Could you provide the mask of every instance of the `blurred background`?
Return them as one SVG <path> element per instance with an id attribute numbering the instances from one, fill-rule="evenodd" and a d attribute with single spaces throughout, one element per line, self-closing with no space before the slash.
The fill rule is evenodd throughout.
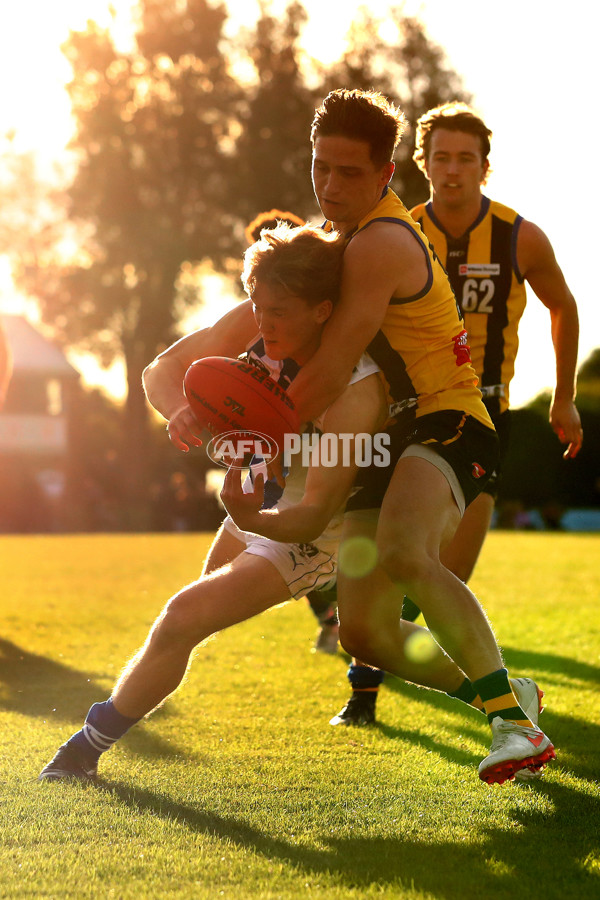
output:
<path id="1" fill-rule="evenodd" d="M 587 245 L 597 237 L 598 182 L 583 169 L 592 145 L 591 105 L 596 93 L 589 5 L 576 2 L 552 10 L 544 2 L 485 4 L 471 0 L 389 3 L 371 0 L 367 9 L 352 0 L 273 2 L 185 0 L 57 0 L 52 4 L 21 0 L 5 18 L 0 35 L 0 72 L 4 81 L 0 113 L 0 323 L 13 370 L 0 417 L 0 532 L 214 530 L 223 515 L 216 497 L 220 476 L 201 449 L 184 456 L 169 445 L 162 422 L 146 404 L 141 387 L 141 370 L 179 335 L 212 322 L 242 299 L 239 277 L 245 225 L 260 212 L 275 207 L 320 221 L 311 188 L 309 129 L 315 107 L 332 87 L 376 88 L 401 105 L 411 125 L 397 154 L 393 187 L 409 207 L 428 197 L 428 185 L 412 161 L 415 122 L 427 108 L 458 98 L 474 104 L 494 133 L 487 193 L 539 224 L 548 235 L 580 308 L 581 329 L 578 401 L 586 439 L 578 458 L 567 463 L 546 419 L 555 366 L 547 312 L 533 296 L 521 326 L 521 349 L 513 382 L 514 434 L 497 513 L 499 528 L 600 529 L 600 315 Z"/>

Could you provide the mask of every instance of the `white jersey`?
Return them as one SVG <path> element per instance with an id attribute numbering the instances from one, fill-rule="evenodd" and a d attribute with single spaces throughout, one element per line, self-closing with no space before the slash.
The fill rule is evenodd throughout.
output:
<path id="1" fill-rule="evenodd" d="M 282 490 L 272 482 L 266 484 L 266 506 L 270 508 L 276 505 L 279 510 L 299 504 L 304 494 L 308 467 L 302 464 L 302 453 L 291 455 L 291 464 L 286 475 L 285 489 L 282 495 L 276 497 L 272 496 Z M 273 379 L 286 390 L 300 368 L 293 360 L 273 361 L 265 354 L 263 342 L 261 338 L 247 349 L 248 360 L 265 368 Z M 363 353 L 353 372 L 348 385 L 354 384 L 380 371 L 378 366 L 367 353 Z M 319 540 L 339 540 L 341 531 L 345 503 L 337 511 Z M 303 440 L 309 440 L 312 434 L 321 435 L 326 411 L 307 427 L 302 436 Z M 263 462 L 252 468 L 257 474 L 267 472 Z"/>
<path id="2" fill-rule="evenodd" d="M 240 531 L 229 516 L 225 519 L 223 527 L 236 538 L 246 544 L 245 552 L 265 558 L 277 569 L 288 586 L 291 596 L 297 598 L 304 596 L 312 590 L 330 588 L 335 584 L 337 569 L 337 555 L 343 521 L 344 503 L 337 511 L 325 530 L 314 543 L 301 543 L 297 544 L 277 542 L 261 536 Z M 298 504 L 304 495 L 308 466 L 302 465 L 302 453 L 292 455 L 284 492 L 273 480 L 265 483 L 265 507 L 282 509 Z M 262 368 L 286 390 L 300 368 L 293 360 L 273 361 L 265 354 L 263 341 L 259 339 L 247 349 L 248 360 Z M 349 384 L 355 383 L 381 370 L 368 355 L 364 354 L 353 371 Z M 251 465 L 251 473 L 244 486 L 247 490 L 251 490 L 252 474 L 267 471 L 263 461 Z M 306 439 L 316 433 L 320 435 L 324 414 L 304 432 Z"/>

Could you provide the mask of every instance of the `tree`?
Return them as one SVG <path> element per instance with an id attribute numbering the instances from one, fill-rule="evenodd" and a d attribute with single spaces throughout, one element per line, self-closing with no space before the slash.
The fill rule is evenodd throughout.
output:
<path id="1" fill-rule="evenodd" d="M 95 354 L 107 365 L 117 356 L 125 360 L 128 386 L 121 464 L 131 510 L 142 510 L 147 484 L 148 412 L 141 387 L 141 371 L 175 336 L 186 306 L 202 297 L 191 276 L 204 265 L 237 276 L 246 223 L 264 208 L 283 207 L 309 217 L 317 212 L 311 192 L 309 128 L 315 105 L 331 86 L 375 87 L 402 101 L 410 119 L 456 93 L 456 78 L 442 66 L 442 52 L 430 44 L 420 25 L 396 12 L 399 36 L 393 47 L 374 37 L 377 26 L 373 21 L 363 36 L 355 27 L 345 56 L 327 76 L 301 49 L 301 33 L 307 15 L 301 3 L 292 1 L 283 17 L 275 19 L 264 4 L 257 24 L 238 42 L 224 40 L 225 5 L 207 0 L 138 0 L 135 45 L 127 52 L 117 50 L 109 32 L 90 22 L 84 32 L 72 33 L 64 48 L 74 72 L 69 89 L 77 129 L 72 145 L 79 166 L 64 192 L 64 209 L 72 246 L 69 260 L 65 255 L 65 242 L 41 253 L 34 249 L 21 269 L 21 281 L 36 295 L 43 319 L 63 343 Z M 423 179 L 410 159 L 412 149 L 407 143 L 400 151 L 397 180 L 404 198 L 411 204 L 417 189 L 423 195 Z M 253 66 L 253 77 L 242 79 L 231 64 L 243 52 Z M 138 514 L 130 525 L 142 524 Z"/>
<path id="2" fill-rule="evenodd" d="M 416 121 L 428 110 L 443 103 L 455 100 L 470 102 L 471 96 L 463 89 L 460 77 L 449 68 L 442 48 L 431 41 L 419 19 L 405 16 L 401 6 L 390 9 L 385 38 L 381 36 L 382 22 L 364 10 L 349 31 L 347 49 L 338 63 L 323 72 L 325 91 L 341 87 L 379 90 L 398 105 L 406 115 L 408 127 L 395 155 L 396 168 L 391 185 L 409 209 L 429 196 L 429 184 L 413 160 Z M 390 38 L 390 25 L 396 30 Z"/>
<path id="3" fill-rule="evenodd" d="M 347 48 L 340 60 L 327 68 L 308 56 L 301 44 L 302 32 L 307 16 L 300 2 L 291 2 L 282 18 L 270 16 L 267 7 L 243 44 L 254 68 L 254 78 L 246 89 L 246 105 L 241 114 L 241 133 L 236 145 L 236 211 L 247 220 L 263 210 L 275 207 L 309 217 L 319 217 L 309 179 L 311 152 L 309 133 L 315 108 L 330 90 L 342 87 L 379 90 L 400 105 L 407 117 L 409 126 L 396 154 L 396 170 L 392 185 L 409 207 L 422 200 L 428 193 L 427 181 L 412 160 L 414 145 L 414 123 L 427 109 L 453 99 L 470 100 L 462 88 L 459 77 L 447 67 L 443 51 L 429 40 L 420 22 L 404 16 L 400 7 L 390 12 L 397 33 L 391 43 L 380 36 L 381 21 L 364 11 L 350 28 L 347 38 Z"/>
<path id="4" fill-rule="evenodd" d="M 577 378 L 578 386 L 578 403 L 586 406 L 590 406 L 598 410 L 598 405 L 600 398 L 600 348 L 596 348 L 582 364 L 579 369 Z"/>
<path id="5" fill-rule="evenodd" d="M 561 481 L 565 463 L 562 459 L 562 448 L 548 421 L 548 411 L 549 399 L 548 395 L 541 395 L 524 408 L 513 410 L 511 414 L 511 440 L 508 454 L 502 468 L 502 479 L 498 496 L 501 501 L 519 500 L 527 507 L 542 507 L 548 503 L 563 498 L 559 496 Z"/>
<path id="6" fill-rule="evenodd" d="M 98 354 L 106 364 L 120 354 L 125 360 L 128 388 L 122 461 L 133 510 L 143 502 L 147 480 L 144 449 L 148 440 L 147 411 L 141 386 L 141 372 L 160 347 L 173 340 L 181 312 L 177 287 L 183 264 L 190 260 L 209 259 L 218 266 L 230 253 L 227 204 L 238 87 L 227 71 L 227 61 L 220 47 L 226 14 L 223 6 L 209 6 L 205 0 L 144 0 L 140 4 L 136 46 L 128 53 L 117 53 L 109 33 L 90 23 L 84 33 L 72 33 L 64 49 L 74 71 L 69 90 L 78 129 L 72 145 L 79 159 L 78 171 L 66 192 L 68 218 L 79 226 L 77 253 L 69 266 L 56 259 L 44 267 L 43 279 L 37 278 L 35 287 L 43 318 L 64 342 Z"/>
<path id="7" fill-rule="evenodd" d="M 523 409 L 514 410 L 511 419 L 511 442 L 500 488 L 500 499 L 504 501 L 519 500 L 527 506 L 544 507 L 549 504 L 558 504 L 562 507 L 594 507 L 600 504 L 600 350 L 596 348 L 582 364 L 578 373 L 577 405 L 581 416 L 584 438 L 581 450 L 575 459 L 563 460 L 563 448 L 548 422 L 550 394 L 545 392 L 537 396 Z"/>
<path id="8" fill-rule="evenodd" d="M 246 103 L 241 113 L 241 133 L 236 145 L 236 211 L 244 221 L 248 222 L 261 212 L 273 208 L 288 210 L 306 218 L 314 217 L 317 211 L 309 177 L 311 156 L 309 132 L 319 92 L 307 86 L 300 39 L 307 14 L 299 2 L 292 2 L 281 19 L 274 18 L 264 11 L 253 30 L 245 37 L 244 46 L 254 71 L 253 84 L 248 86 Z"/>
<path id="9" fill-rule="evenodd" d="M 64 234 L 65 221 L 61 209 L 61 196 L 59 190 L 41 173 L 34 153 L 17 151 L 13 145 L 14 133 L 10 132 L 0 137 L 0 255 L 9 257 L 17 278 L 22 281 L 26 273 L 34 276 L 43 263 L 50 248 L 56 245 Z M 28 286 L 33 287 L 30 280 Z"/>
<path id="10" fill-rule="evenodd" d="M 578 370 L 577 405 L 580 412 L 584 436 L 582 447 L 576 459 L 566 467 L 565 490 L 568 495 L 570 505 L 587 507 L 600 505 L 600 348 L 596 348 L 584 361 Z"/>

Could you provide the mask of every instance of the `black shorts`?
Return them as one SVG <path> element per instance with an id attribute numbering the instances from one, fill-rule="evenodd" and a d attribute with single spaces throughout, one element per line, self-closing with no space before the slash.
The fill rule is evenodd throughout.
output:
<path id="1" fill-rule="evenodd" d="M 372 465 L 359 469 L 353 492 L 346 505 L 346 512 L 380 509 L 397 462 L 409 446 L 417 445 L 435 452 L 448 464 L 463 492 L 465 505 L 470 504 L 485 487 L 488 480 L 498 465 L 498 438 L 495 431 L 462 411 L 452 410 L 443 410 L 416 418 L 399 421 L 388 428 L 390 464 L 384 467 Z"/>
<path id="2" fill-rule="evenodd" d="M 496 501 L 501 480 L 502 468 L 508 452 L 510 438 L 511 422 L 511 417 L 510 410 L 506 410 L 505 412 L 494 415 L 490 414 L 498 435 L 499 443 L 499 458 L 498 463 L 483 489 L 484 492 L 491 495 Z"/>

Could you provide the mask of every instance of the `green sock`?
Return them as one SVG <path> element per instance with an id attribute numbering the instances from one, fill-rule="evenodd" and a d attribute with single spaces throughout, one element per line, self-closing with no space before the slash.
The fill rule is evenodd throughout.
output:
<path id="1" fill-rule="evenodd" d="M 510 684 L 506 667 L 481 678 L 472 683 L 473 688 L 480 696 L 489 722 L 498 717 L 520 725 L 532 727 L 531 722 L 520 707 Z"/>
<path id="2" fill-rule="evenodd" d="M 482 701 L 477 692 L 474 688 L 472 683 L 466 676 L 465 679 L 457 690 L 452 692 L 447 692 L 450 697 L 457 699 L 467 704 L 472 706 L 482 712 L 484 712 Z"/>

